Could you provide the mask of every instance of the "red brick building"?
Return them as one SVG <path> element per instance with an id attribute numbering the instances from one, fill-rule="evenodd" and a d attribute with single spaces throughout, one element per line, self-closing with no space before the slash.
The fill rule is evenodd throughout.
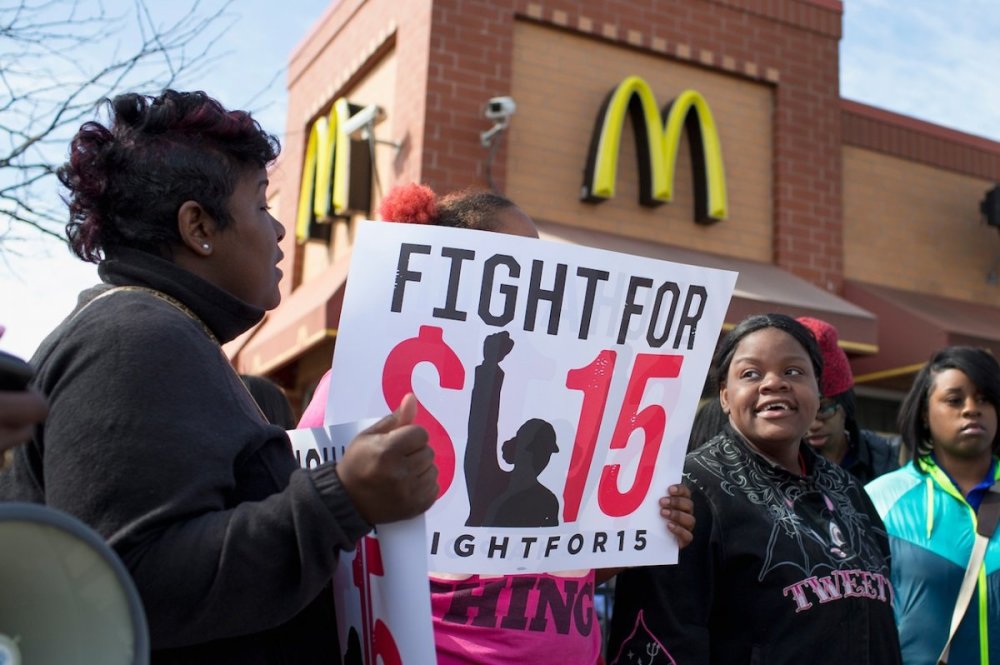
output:
<path id="1" fill-rule="evenodd" d="M 538 221 L 543 237 L 740 271 L 728 323 L 762 310 L 817 316 L 837 324 L 856 373 L 863 411 L 887 430 L 897 401 L 933 348 L 952 343 L 972 343 L 1000 350 L 1000 287 L 996 286 L 997 230 L 985 222 L 979 203 L 1000 178 L 1000 144 L 840 98 L 838 53 L 843 9 L 840 0 L 677 0 L 666 2 L 535 0 L 342 0 L 333 3 L 291 56 L 288 75 L 289 105 L 284 151 L 272 179 L 272 204 L 290 231 L 298 219 L 300 234 L 287 234 L 284 303 L 257 328 L 227 348 L 242 372 L 269 374 L 285 385 L 299 408 L 331 361 L 355 222 L 374 214 L 383 192 L 396 183 L 420 181 L 440 192 L 493 184 Z M 639 200 L 649 174 L 643 164 L 642 117 L 624 111 L 613 196 L 597 204 L 580 196 L 604 102 L 628 77 L 638 77 L 668 123 L 667 104 L 694 90 L 710 112 L 721 149 L 727 204 L 725 219 L 699 224 L 695 214 L 707 179 L 702 141 L 713 134 L 703 115 L 688 114 L 677 144 L 660 144 L 677 150 L 671 202 L 650 207 Z M 481 138 L 494 124 L 484 113 L 489 99 L 512 98 L 517 110 L 487 146 Z M 329 123 L 331 138 L 375 104 L 380 121 L 325 146 L 321 125 Z M 316 189 L 333 190 L 333 204 L 308 205 Z M 350 156 L 342 157 L 335 146 L 351 143 Z M 641 95 L 620 94 L 637 105 Z"/>

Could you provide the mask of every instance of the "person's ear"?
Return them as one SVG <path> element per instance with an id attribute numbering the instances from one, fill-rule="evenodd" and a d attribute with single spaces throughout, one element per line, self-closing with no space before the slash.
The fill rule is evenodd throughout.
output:
<path id="1" fill-rule="evenodd" d="M 178 210 L 177 217 L 178 230 L 182 244 L 195 254 L 199 256 L 210 256 L 214 250 L 213 241 L 217 228 L 215 221 L 198 202 L 190 200 L 184 202 Z"/>
<path id="2" fill-rule="evenodd" d="M 728 392 L 725 383 L 720 385 L 719 399 L 720 403 L 723 413 L 727 416 L 729 415 L 730 411 L 728 400 Z"/>

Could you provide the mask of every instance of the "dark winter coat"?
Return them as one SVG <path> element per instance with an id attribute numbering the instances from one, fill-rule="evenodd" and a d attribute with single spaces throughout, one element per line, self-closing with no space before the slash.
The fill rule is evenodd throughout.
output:
<path id="1" fill-rule="evenodd" d="M 370 527 L 358 516 L 331 464 L 307 471 L 297 469 L 285 431 L 266 422 L 215 340 L 229 341 L 259 321 L 263 313 L 169 262 L 141 252 L 127 252 L 99 266 L 104 284 L 82 292 L 77 309 L 42 344 L 31 361 L 38 370 L 33 384 L 50 399 L 50 416 L 31 443 L 19 450 L 13 471 L 0 474 L 0 498 L 43 503 L 72 514 L 102 534 L 126 564 L 142 597 L 149 624 L 154 663 L 310 664 L 336 662 L 337 641 L 330 579 L 339 549 L 350 548 Z M 119 291 L 86 304 L 113 285 L 139 285 L 158 290 L 182 302 L 196 318 L 148 292 Z"/>
<path id="2" fill-rule="evenodd" d="M 889 549 L 885 528 L 862 487 L 847 472 L 812 452 L 805 443 L 800 447 L 807 475 L 793 474 L 757 453 L 728 425 L 720 435 L 686 457 L 684 480 L 692 490 L 696 519 L 693 543 L 680 552 L 678 565 L 631 569 L 618 577 L 608 656 L 609 665 L 641 664 L 714 665 L 894 665 L 900 662 L 898 638 L 893 615 Z"/>
<path id="3" fill-rule="evenodd" d="M 899 439 L 889 440 L 869 430 L 860 430 L 858 444 L 852 446 L 843 465 L 863 485 L 882 475 L 897 470 L 899 466 Z"/>

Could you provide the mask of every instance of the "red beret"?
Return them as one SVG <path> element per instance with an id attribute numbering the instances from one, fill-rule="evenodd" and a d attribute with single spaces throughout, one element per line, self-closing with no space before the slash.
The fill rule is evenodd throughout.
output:
<path id="1" fill-rule="evenodd" d="M 846 354 L 838 345 L 838 334 L 836 328 L 827 322 L 809 317 L 799 317 L 797 320 L 812 332 L 817 341 L 823 360 L 823 368 L 820 387 L 822 395 L 826 397 L 832 397 L 845 392 L 853 387 L 854 383 L 852 372 Z"/>

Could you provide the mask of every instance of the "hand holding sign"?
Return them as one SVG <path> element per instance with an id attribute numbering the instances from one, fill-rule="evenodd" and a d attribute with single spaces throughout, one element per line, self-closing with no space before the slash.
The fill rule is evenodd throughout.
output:
<path id="1" fill-rule="evenodd" d="M 695 526 L 694 506 L 690 489 L 686 485 L 678 484 L 668 487 L 668 495 L 659 499 L 660 514 L 666 521 L 668 530 L 676 536 L 678 543 L 678 547 L 682 549 L 691 543 L 693 539 L 693 530 Z"/>
<path id="2" fill-rule="evenodd" d="M 383 524 L 413 517 L 426 511 L 433 503 L 438 493 L 437 470 L 434 464 L 434 454 L 428 443 L 428 435 L 425 429 L 412 423 L 416 413 L 416 402 L 412 394 L 406 394 L 396 411 L 362 432 L 347 449 L 343 459 L 338 465 L 337 472 L 343 486 L 363 518 L 371 524 Z"/>

